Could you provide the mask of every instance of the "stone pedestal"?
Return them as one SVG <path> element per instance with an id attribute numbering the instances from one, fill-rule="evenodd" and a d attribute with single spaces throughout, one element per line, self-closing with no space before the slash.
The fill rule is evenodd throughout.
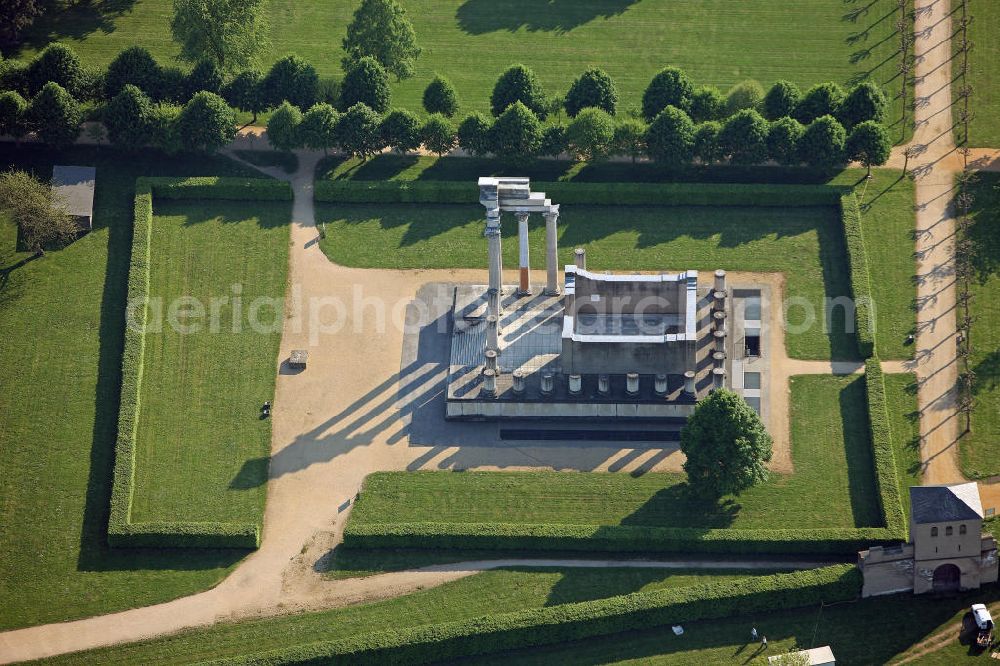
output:
<path id="1" fill-rule="evenodd" d="M 626 374 L 626 392 L 631 396 L 636 396 L 639 392 L 639 374 L 634 372 Z"/>
<path id="2" fill-rule="evenodd" d="M 512 389 L 515 395 L 523 395 L 525 391 L 525 373 L 519 369 L 512 372 Z"/>
<path id="3" fill-rule="evenodd" d="M 668 379 L 666 374 L 656 374 L 654 382 L 654 391 L 658 396 L 662 396 L 666 395 L 668 388 Z"/>
<path id="4" fill-rule="evenodd" d="M 487 369 L 483 371 L 483 379 L 482 394 L 488 397 L 495 397 L 497 394 L 497 373 L 495 370 Z"/>
<path id="5" fill-rule="evenodd" d="M 684 373 L 684 392 L 692 397 L 695 393 L 696 389 L 696 372 L 689 370 Z"/>
<path id="6" fill-rule="evenodd" d="M 546 258 L 547 280 L 545 293 L 551 296 L 558 295 L 559 291 L 558 282 L 558 245 L 557 232 L 558 206 L 552 206 L 552 210 L 544 215 L 546 226 Z"/>
<path id="7" fill-rule="evenodd" d="M 530 284 L 529 259 L 529 213 L 517 213 L 519 240 L 519 280 L 518 295 L 523 296 L 531 293 Z"/>
<path id="8" fill-rule="evenodd" d="M 610 394 L 610 378 L 608 374 L 598 374 L 598 393 L 603 396 L 606 396 Z"/>
<path id="9" fill-rule="evenodd" d="M 550 372 L 543 372 L 541 375 L 541 394 L 546 397 L 551 396 L 554 390 L 554 374 Z"/>
<path id="10" fill-rule="evenodd" d="M 570 374 L 568 380 L 568 389 L 571 396 L 579 396 L 582 392 L 582 376 L 579 374 Z"/>

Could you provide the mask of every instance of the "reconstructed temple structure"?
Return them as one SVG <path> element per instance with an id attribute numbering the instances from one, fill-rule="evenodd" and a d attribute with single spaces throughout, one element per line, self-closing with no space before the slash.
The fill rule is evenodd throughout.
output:
<path id="1" fill-rule="evenodd" d="M 564 266 L 563 285 L 559 285 L 557 234 L 559 208 L 542 193 L 532 192 L 527 178 L 480 178 L 480 202 L 486 209 L 489 284 L 455 286 L 446 417 L 459 419 L 570 418 L 687 419 L 698 399 L 714 389 L 728 386 L 742 389 L 747 378 L 746 399 L 760 411 L 760 372 L 744 372 L 761 354 L 761 291 L 732 289 L 722 269 L 701 285 L 697 271 L 650 274 L 608 274 L 589 271 L 585 250 L 576 249 L 574 264 Z M 535 212 L 545 217 L 546 279 L 545 289 L 537 290 L 530 283 L 528 240 L 529 218 Z M 502 284 L 501 215 L 512 211 L 518 220 L 519 276 L 517 287 Z M 737 302 L 745 317 L 733 322 Z"/>

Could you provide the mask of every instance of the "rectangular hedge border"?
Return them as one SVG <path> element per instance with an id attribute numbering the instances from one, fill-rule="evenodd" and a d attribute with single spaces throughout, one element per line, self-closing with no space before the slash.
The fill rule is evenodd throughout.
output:
<path id="1" fill-rule="evenodd" d="M 243 664 L 348 664 L 352 665 L 419 664 L 495 653 L 527 647 L 535 647 L 707 619 L 716 619 L 744 613 L 763 612 L 857 599 L 861 586 L 861 573 L 852 565 L 837 565 L 814 570 L 755 577 L 737 581 L 634 593 L 596 600 L 483 616 L 467 620 L 365 634 L 344 639 L 299 645 L 209 662 L 217 666 Z"/>
<path id="2" fill-rule="evenodd" d="M 602 183 L 538 182 L 532 186 L 558 203 L 589 205 L 755 206 L 808 207 L 820 205 L 835 205 L 842 194 L 850 192 L 850 188 L 822 185 L 719 184 L 709 183 Z M 351 203 L 412 203 L 473 204 L 478 201 L 479 192 L 476 183 L 460 181 L 320 181 L 315 184 L 314 197 L 316 202 Z"/>
<path id="3" fill-rule="evenodd" d="M 860 206 L 853 191 L 842 194 L 839 200 L 842 225 L 848 257 L 851 279 L 852 296 L 855 306 L 855 329 L 859 356 L 866 360 L 875 354 L 875 321 L 872 310 L 873 304 L 869 266 L 862 233 Z"/>
<path id="4" fill-rule="evenodd" d="M 892 434 L 890 429 L 884 376 L 880 361 L 877 356 L 866 360 L 865 371 L 865 381 L 874 466 L 879 499 L 886 526 L 905 538 L 908 528 L 902 506 L 902 502 L 892 444 Z"/>
<path id="5" fill-rule="evenodd" d="M 260 539 L 260 526 L 256 524 L 211 522 L 169 522 L 135 523 L 131 522 L 131 509 L 134 490 L 136 440 L 145 339 L 141 332 L 126 324 L 122 368 L 122 385 L 107 541 L 111 547 L 247 548 L 258 548 Z M 199 178 L 137 178 L 134 206 L 134 226 L 128 282 L 127 303 L 142 303 L 141 320 L 144 326 L 149 295 L 149 268 L 154 196 L 169 199 L 216 199 L 290 201 L 292 197 L 291 185 L 282 181 L 240 178 L 203 177 Z"/>

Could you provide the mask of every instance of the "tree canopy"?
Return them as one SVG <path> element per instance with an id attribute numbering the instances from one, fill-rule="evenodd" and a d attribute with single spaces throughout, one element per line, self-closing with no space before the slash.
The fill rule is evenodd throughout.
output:
<path id="1" fill-rule="evenodd" d="M 421 141 L 426 148 L 440 156 L 452 150 L 457 144 L 456 130 L 453 124 L 442 114 L 437 113 L 431 115 L 422 126 L 420 131 Z"/>
<path id="2" fill-rule="evenodd" d="M 888 103 L 882 90 L 873 81 L 864 81 L 850 90 L 850 91 L 838 107 L 836 117 L 846 129 L 850 130 L 859 124 L 867 121 L 884 122 L 887 114 Z"/>
<path id="3" fill-rule="evenodd" d="M 21 239 L 25 246 L 36 253 L 48 248 L 60 247 L 72 241 L 79 231 L 75 223 L 65 210 L 54 197 L 50 184 L 39 180 L 26 172 L 13 169 L 0 173 L 0 207 L 8 210 L 19 230 Z"/>
<path id="4" fill-rule="evenodd" d="M 194 95 L 183 108 L 176 121 L 179 139 L 183 148 L 192 151 L 212 153 L 230 143 L 236 136 L 236 116 L 232 108 L 217 94 L 205 91 L 201 91 Z"/>
<path id="5" fill-rule="evenodd" d="M 746 109 L 730 117 L 725 123 L 719 135 L 719 144 L 722 154 L 729 157 L 734 164 L 753 164 L 765 161 L 768 155 L 767 139 L 771 128 L 768 123 L 756 110 Z"/>
<path id="6" fill-rule="evenodd" d="M 726 389 L 718 389 L 698 403 L 681 432 L 680 448 L 686 457 L 683 467 L 688 476 L 688 482 L 696 492 L 715 497 L 727 494 L 736 494 L 767 479 L 768 473 L 765 464 L 772 458 L 772 440 L 756 412 L 738 394 Z"/>
<path id="7" fill-rule="evenodd" d="M 457 113 L 459 105 L 456 91 L 450 81 L 437 74 L 424 91 L 422 101 L 424 109 L 429 113 L 439 113 L 449 118 Z"/>
<path id="8" fill-rule="evenodd" d="M 14 137 L 17 141 L 31 129 L 28 114 L 29 103 L 18 93 L 14 91 L 0 92 L 0 134 L 5 134 Z"/>
<path id="9" fill-rule="evenodd" d="M 59 150 L 73 144 L 79 135 L 83 116 L 78 103 L 70 94 L 57 83 L 48 82 L 31 102 L 29 109 L 30 124 L 43 142 Z"/>
<path id="10" fill-rule="evenodd" d="M 223 87 L 223 96 L 230 105 L 245 112 L 250 112 L 254 115 L 251 122 L 256 122 L 258 113 L 267 108 L 262 84 L 263 76 L 258 70 L 244 70 L 238 74 Z"/>
<path id="11" fill-rule="evenodd" d="M 601 109 L 611 115 L 616 113 L 618 101 L 618 95 L 616 87 L 610 76 L 603 70 L 599 68 L 590 68 L 573 82 L 564 99 L 564 106 L 569 117 L 576 117 L 584 108 L 595 107 Z"/>
<path id="12" fill-rule="evenodd" d="M 401 153 L 414 150 L 421 146 L 421 126 L 417 117 L 411 112 L 405 109 L 397 109 L 392 111 L 383 118 L 380 125 L 380 131 L 383 142 L 388 146 Z"/>
<path id="13" fill-rule="evenodd" d="M 380 117 L 378 113 L 363 103 L 357 103 L 349 108 L 341 117 L 338 127 L 338 134 L 342 149 L 346 152 L 366 159 L 380 150 L 385 146 L 380 134 Z"/>
<path id="14" fill-rule="evenodd" d="M 298 128 L 298 143 L 312 150 L 321 150 L 325 153 L 336 145 L 338 141 L 338 127 L 340 115 L 332 105 L 324 102 L 320 102 L 311 107 L 303 116 Z"/>
<path id="15" fill-rule="evenodd" d="M 644 93 L 642 101 L 642 114 L 649 122 L 668 106 L 672 106 L 685 111 L 689 106 L 691 96 L 693 92 L 693 85 L 683 71 L 675 67 L 668 67 L 663 69 L 654 76 Z"/>
<path id="16" fill-rule="evenodd" d="M 674 166 L 684 164 L 690 161 L 693 155 L 695 126 L 690 117 L 682 110 L 673 106 L 668 106 L 660 112 L 649 126 L 646 137 L 647 152 L 655 161 Z"/>
<path id="17" fill-rule="evenodd" d="M 689 114 L 694 121 L 699 122 L 721 120 L 726 114 L 726 100 L 718 89 L 712 86 L 701 86 L 693 91 L 690 99 Z"/>
<path id="18" fill-rule="evenodd" d="M 798 148 L 798 143 L 804 132 L 804 127 L 793 118 L 786 116 L 771 123 L 768 139 L 768 152 L 771 158 L 783 165 L 793 165 L 800 162 Z"/>
<path id="19" fill-rule="evenodd" d="M 118 53 L 108 66 L 105 78 L 105 96 L 109 99 L 118 94 L 126 84 L 132 84 L 155 99 L 160 98 L 160 68 L 148 50 L 140 46 L 130 46 Z"/>
<path id="20" fill-rule="evenodd" d="M 78 57 L 72 49 L 62 44 L 54 43 L 46 47 L 29 65 L 27 71 L 27 76 L 30 94 L 37 94 L 46 83 L 51 81 L 57 83 L 71 94 L 75 96 L 79 94 L 84 77 L 84 73 Z"/>
<path id="21" fill-rule="evenodd" d="M 296 106 L 308 109 L 316 102 L 319 82 L 318 74 L 313 66 L 297 56 L 289 55 L 275 62 L 270 69 L 261 84 L 264 94 L 264 99 L 268 107 L 277 107 L 285 100 Z"/>
<path id="22" fill-rule="evenodd" d="M 391 99 L 391 94 L 388 77 L 385 70 L 374 58 L 367 56 L 352 63 L 341 84 L 340 99 L 341 108 L 346 109 L 358 103 L 364 104 L 380 114 L 388 111 Z"/>
<path id="23" fill-rule="evenodd" d="M 481 112 L 473 112 L 466 116 L 459 125 L 458 130 L 459 145 L 465 150 L 475 155 L 480 156 L 488 153 L 492 150 L 490 133 L 492 125 L 492 120 Z"/>
<path id="24" fill-rule="evenodd" d="M 613 141 L 616 152 L 630 156 L 634 162 L 646 152 L 646 140 L 647 125 L 637 118 L 625 118 L 615 128 Z"/>
<path id="25" fill-rule="evenodd" d="M 135 150 L 152 142 L 154 125 L 156 117 L 153 103 L 145 93 L 135 86 L 128 84 L 108 103 L 103 115 L 103 120 L 111 143 L 127 150 Z"/>
<path id="26" fill-rule="evenodd" d="M 520 102 L 539 119 L 544 120 L 548 110 L 548 106 L 545 94 L 542 87 L 533 71 L 520 63 L 510 66 L 498 79 L 491 94 L 491 111 L 495 117 L 499 117 L 510 106 L 516 102 Z"/>
<path id="27" fill-rule="evenodd" d="M 300 109 L 286 100 L 272 113 L 267 125 L 267 136 L 269 142 L 276 150 L 291 151 L 300 145 L 299 130 L 303 117 Z"/>
<path id="28" fill-rule="evenodd" d="M 565 140 L 568 149 L 584 160 L 595 160 L 606 156 L 613 149 L 614 127 L 614 120 L 605 110 L 595 107 L 587 107 L 580 111 L 566 129 Z"/>
<path id="29" fill-rule="evenodd" d="M 351 62 L 366 57 L 372 57 L 399 80 L 411 77 L 414 72 L 414 64 L 422 49 L 417 45 L 415 33 L 405 11 L 393 0 L 363 0 L 347 29 L 347 35 L 343 43 L 343 47 L 346 54 L 343 65 L 345 70 L 349 68 Z"/>
<path id="30" fill-rule="evenodd" d="M 268 34 L 269 30 L 265 12 L 266 6 L 265 0 L 174 0 L 173 17 L 171 23 L 172 38 L 180 45 L 180 57 L 191 62 L 207 60 L 215 64 L 220 71 L 228 73 L 235 72 L 259 63 L 261 55 L 269 48 Z"/>
<path id="31" fill-rule="evenodd" d="M 732 87 L 727 95 L 726 102 L 726 114 L 733 115 L 742 110 L 747 109 L 752 109 L 759 110 L 762 105 L 764 97 L 764 92 L 760 83 L 755 80 L 750 79 L 739 83 Z"/>
<path id="32" fill-rule="evenodd" d="M 693 142 L 693 154 L 704 164 L 710 164 L 718 160 L 722 157 L 719 142 L 719 135 L 723 126 L 717 121 L 707 121 L 698 125 L 695 130 Z"/>
<path id="33" fill-rule="evenodd" d="M 800 159 L 810 165 L 821 167 L 828 167 L 843 162 L 845 156 L 844 152 L 846 137 L 846 132 L 841 124 L 831 115 L 826 115 L 818 118 L 808 125 L 798 142 L 798 150 Z"/>
<path id="34" fill-rule="evenodd" d="M 837 84 L 829 82 L 815 85 L 806 92 L 796 107 L 794 117 L 802 123 L 807 124 L 820 117 L 827 115 L 836 115 L 845 96 L 843 89 Z"/>
<path id="35" fill-rule="evenodd" d="M 543 133 L 539 119 L 522 101 L 516 101 L 507 108 L 491 126 L 489 143 L 493 151 L 500 157 L 512 163 L 524 163 L 531 160 L 540 148 Z"/>
<path id="36" fill-rule="evenodd" d="M 845 152 L 848 159 L 857 160 L 868 169 L 869 176 L 872 167 L 884 165 L 890 158 L 892 146 L 892 141 L 886 128 L 880 123 L 870 120 L 861 123 L 854 127 L 847 139 L 845 146 Z"/>
<path id="37" fill-rule="evenodd" d="M 801 91 L 795 84 L 784 80 L 778 80 L 764 96 L 763 105 L 764 116 L 769 120 L 776 120 L 780 118 L 793 115 L 801 98 Z"/>

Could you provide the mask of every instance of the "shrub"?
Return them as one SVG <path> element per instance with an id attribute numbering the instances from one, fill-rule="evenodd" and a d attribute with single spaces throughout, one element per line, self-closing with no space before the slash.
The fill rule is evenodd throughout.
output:
<path id="1" fill-rule="evenodd" d="M 793 165 L 800 163 L 798 144 L 805 130 L 803 126 L 793 118 L 785 116 L 771 123 L 768 139 L 768 153 L 772 159 L 783 165 Z"/>
<path id="2" fill-rule="evenodd" d="M 755 164 L 765 161 L 767 157 L 767 140 L 770 129 L 768 122 L 756 111 L 752 109 L 745 109 L 730 117 L 724 125 L 719 135 L 719 143 L 722 154 L 729 157 L 734 164 Z"/>
<path id="3" fill-rule="evenodd" d="M 865 369 L 865 381 L 876 481 L 881 510 L 888 529 L 897 531 L 901 539 L 906 536 L 907 524 L 903 510 L 894 456 L 883 374 L 880 361 L 876 355 L 866 360 Z"/>
<path id="4" fill-rule="evenodd" d="M 618 123 L 614 131 L 613 144 L 616 153 L 631 156 L 633 163 L 648 150 L 645 139 L 648 128 L 641 120 L 633 118 L 626 118 Z"/>
<path id="5" fill-rule="evenodd" d="M 668 106 L 656 116 L 650 125 L 646 135 L 647 152 L 652 159 L 667 165 L 675 166 L 689 162 L 693 156 L 694 140 L 694 124 L 691 119 L 684 111 L 672 106 Z"/>
<path id="6" fill-rule="evenodd" d="M 12 169 L 0 173 L 0 207 L 10 213 L 12 219 L 17 226 L 20 240 L 29 250 L 39 253 L 46 249 L 63 247 L 75 239 L 79 231 L 74 221 L 55 198 L 50 184 L 39 180 L 27 172 Z"/>
<path id="7" fill-rule="evenodd" d="M 565 97 L 564 104 L 567 115 L 575 118 L 584 108 L 593 107 L 601 109 L 613 116 L 616 112 L 618 101 L 618 94 L 615 84 L 608 74 L 599 68 L 590 68 L 573 82 Z"/>
<path id="8" fill-rule="evenodd" d="M 316 102 L 319 78 L 314 67 L 297 56 L 290 55 L 275 62 L 264 78 L 262 85 L 265 103 L 269 107 L 276 107 L 287 101 L 296 107 L 308 109 Z"/>
<path id="9" fill-rule="evenodd" d="M 258 114 L 267 108 L 262 84 L 263 80 L 262 74 L 255 70 L 246 70 L 236 75 L 230 82 L 223 87 L 223 96 L 230 105 L 244 112 L 248 112 L 253 114 L 252 122 L 256 122 Z"/>
<path id="10" fill-rule="evenodd" d="M 795 84 L 784 80 L 778 80 L 771 88 L 764 97 L 763 104 L 763 110 L 766 118 L 773 121 L 785 117 L 793 115 L 801 98 L 801 91 Z"/>
<path id="11" fill-rule="evenodd" d="M 720 120 L 726 115 L 726 101 L 719 90 L 712 86 L 703 86 L 694 90 L 691 97 L 690 106 L 690 116 L 696 122 Z"/>
<path id="12" fill-rule="evenodd" d="M 314 150 L 321 150 L 325 153 L 336 145 L 338 140 L 337 132 L 340 115 L 329 103 L 316 103 L 303 115 L 297 131 L 298 142 L 308 148 Z"/>
<path id="13" fill-rule="evenodd" d="M 864 360 L 874 355 L 874 330 L 875 322 L 872 310 L 873 303 L 871 293 L 870 276 L 866 252 L 864 244 L 861 223 L 861 214 L 856 196 L 851 192 L 843 195 L 840 201 L 840 210 L 851 278 L 852 296 L 855 302 L 855 318 L 856 336 L 859 354 Z"/>
<path id="14" fill-rule="evenodd" d="M 654 76 L 644 93 L 642 103 L 642 113 L 646 120 L 650 121 L 669 105 L 683 110 L 689 108 L 693 87 L 686 74 L 678 68 L 668 67 L 663 69 Z"/>
<path id="15" fill-rule="evenodd" d="M 81 84 L 83 80 L 83 70 L 78 57 L 72 49 L 62 44 L 55 43 L 48 46 L 32 61 L 27 70 L 27 78 L 30 94 L 34 95 L 38 93 L 47 82 L 54 82 L 76 97 L 81 91 Z"/>
<path id="16" fill-rule="evenodd" d="M 452 123 L 442 114 L 432 114 L 426 121 L 420 131 L 421 141 L 426 148 L 440 156 L 454 149 L 457 144 L 456 130 Z"/>
<path id="17" fill-rule="evenodd" d="M 720 159 L 722 156 L 719 143 L 719 137 L 722 127 L 721 123 L 714 121 L 707 121 L 698 125 L 695 131 L 693 142 L 693 155 L 705 164 L 710 164 Z"/>
<path id="18" fill-rule="evenodd" d="M 28 65 L 18 60 L 0 60 L 0 90 L 18 92 L 22 97 L 29 98 L 33 96 L 30 91 L 30 87 L 28 81 Z"/>
<path id="19" fill-rule="evenodd" d="M 424 109 L 429 113 L 439 113 L 450 118 L 457 113 L 459 106 L 456 92 L 449 80 L 437 74 L 424 91 L 422 101 Z"/>
<path id="20" fill-rule="evenodd" d="M 614 130 L 614 122 L 609 113 L 600 108 L 594 107 L 588 107 L 581 110 L 567 127 L 565 136 L 567 149 L 583 159 L 590 160 L 602 158 L 609 154 L 613 146 Z"/>
<path id="21" fill-rule="evenodd" d="M 5 134 L 14 137 L 17 142 L 29 131 L 30 127 L 29 115 L 28 111 L 29 107 L 28 102 L 18 93 L 14 91 L 0 92 L 0 134 Z"/>
<path id="22" fill-rule="evenodd" d="M 235 113 L 218 94 L 203 91 L 196 93 L 183 108 L 177 119 L 179 135 L 183 148 L 191 151 L 212 153 L 230 143 L 236 137 L 236 118 Z"/>
<path id="23" fill-rule="evenodd" d="M 494 613 L 470 619 L 360 635 L 345 639 L 292 646 L 213 662 L 216 666 L 236 664 L 340 663 L 361 664 L 417 664 L 454 660 L 522 648 L 535 647 L 699 620 L 716 619 L 742 613 L 751 613 L 855 600 L 861 591 L 861 574 L 853 565 L 835 565 L 815 570 L 755 577 L 736 581 L 633 593 L 601 599 L 502 613 Z"/>
<path id="24" fill-rule="evenodd" d="M 886 117 L 888 104 L 884 94 L 877 84 L 869 80 L 861 83 L 853 88 L 839 105 L 837 109 L 836 117 L 848 131 L 865 121 L 872 121 L 876 123 L 883 123 Z"/>
<path id="25" fill-rule="evenodd" d="M 826 167 L 844 162 L 844 150 L 846 138 L 846 131 L 834 117 L 827 115 L 816 119 L 806 128 L 798 142 L 799 158 L 811 166 Z"/>
<path id="26" fill-rule="evenodd" d="M 30 104 L 28 115 L 30 124 L 43 142 L 57 149 L 61 149 L 73 144 L 79 135 L 83 117 L 77 101 L 57 83 L 51 82 L 45 84 Z"/>
<path id="27" fill-rule="evenodd" d="M 523 64 L 511 65 L 498 79 L 491 94 L 491 110 L 494 117 L 499 117 L 512 105 L 519 102 L 541 120 L 546 118 L 548 107 L 545 94 L 542 87 L 533 71 Z"/>
<path id="28" fill-rule="evenodd" d="M 835 83 L 821 83 L 809 89 L 797 105 L 794 116 L 798 120 L 804 124 L 810 123 L 816 119 L 828 115 L 836 115 L 845 96 L 843 89 Z"/>
<path id="29" fill-rule="evenodd" d="M 533 158 L 541 146 L 542 132 L 540 121 L 536 115 L 520 101 L 516 101 L 503 112 L 492 125 L 489 134 L 489 144 L 498 157 L 512 163 L 522 164 Z"/>
<path id="30" fill-rule="evenodd" d="M 135 86 L 128 84 L 108 103 L 103 114 L 103 120 L 111 143 L 126 150 L 136 150 L 150 143 L 153 136 L 156 119 L 153 103 L 145 93 Z"/>
<path id="31" fill-rule="evenodd" d="M 177 122 L 180 111 L 179 107 L 163 105 L 156 105 L 153 111 L 153 126 L 151 136 L 151 143 L 169 154 L 174 154 L 180 151 L 183 147 Z"/>
<path id="32" fill-rule="evenodd" d="M 160 69 L 156 91 L 150 96 L 158 102 L 167 102 L 181 105 L 189 101 L 192 95 L 188 90 L 188 77 L 179 67 L 165 67 Z"/>
<path id="33" fill-rule="evenodd" d="M 337 130 L 342 149 L 349 154 L 361 157 L 365 159 L 381 150 L 385 145 L 380 136 L 380 115 L 363 103 L 357 103 L 349 108 L 341 117 Z"/>
<path id="34" fill-rule="evenodd" d="M 295 106 L 286 101 L 274 111 L 267 124 L 267 135 L 270 145 L 278 150 L 290 151 L 300 146 L 301 142 L 299 135 L 299 130 L 302 120 L 301 111 Z"/>
<path id="35" fill-rule="evenodd" d="M 341 84 L 340 97 L 341 108 L 346 109 L 360 103 L 380 114 L 388 111 L 391 98 L 388 76 L 380 64 L 373 57 L 363 57 L 350 66 Z"/>
<path id="36" fill-rule="evenodd" d="M 415 150 L 421 146 L 421 126 L 418 118 L 406 109 L 392 111 L 383 118 L 380 125 L 380 133 L 383 143 L 400 153 Z"/>
<path id="37" fill-rule="evenodd" d="M 201 60 L 195 64 L 190 73 L 185 78 L 185 95 L 186 99 L 191 99 L 197 92 L 204 91 L 220 94 L 223 86 L 223 77 L 215 63 L 208 60 Z"/>
<path id="38" fill-rule="evenodd" d="M 120 92 L 125 85 L 132 84 L 154 99 L 160 99 L 160 68 L 148 50 L 140 46 L 132 46 L 124 49 L 112 60 L 107 69 L 105 80 L 105 99 L 111 99 Z"/>
<path id="39" fill-rule="evenodd" d="M 726 113 L 731 116 L 742 110 L 748 109 L 759 110 L 762 106 L 764 95 L 764 91 L 760 83 L 755 80 L 746 80 L 732 87 L 729 92 L 726 99 Z"/>
<path id="40" fill-rule="evenodd" d="M 458 139 L 460 147 L 473 155 L 482 156 L 492 151 L 490 140 L 492 120 L 480 112 L 473 112 L 464 118 L 458 128 Z"/>

